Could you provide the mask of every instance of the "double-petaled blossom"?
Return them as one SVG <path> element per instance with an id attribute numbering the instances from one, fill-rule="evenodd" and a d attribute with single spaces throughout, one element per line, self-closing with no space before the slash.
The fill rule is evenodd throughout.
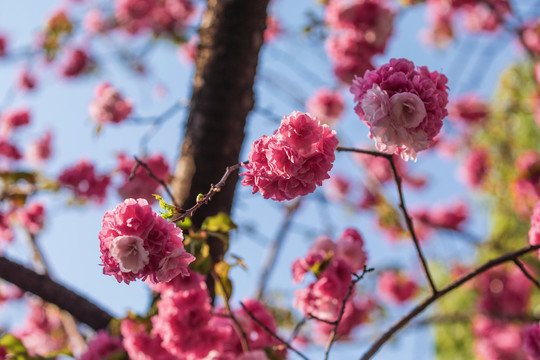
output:
<path id="1" fill-rule="evenodd" d="M 357 103 L 355 110 L 360 117 L 370 128 L 369 136 L 373 139 L 378 150 L 389 154 L 398 154 L 405 160 L 411 159 L 416 160 L 417 152 L 428 148 L 442 127 L 442 120 L 447 114 L 446 106 L 448 102 L 447 77 L 437 72 L 431 72 L 425 67 L 416 68 L 412 62 L 405 59 L 391 59 L 390 62 L 373 71 L 367 71 L 362 78 L 358 77 L 354 80 L 351 90 Z"/>
<path id="2" fill-rule="evenodd" d="M 169 281 L 178 275 L 189 276 L 187 267 L 195 258 L 184 250 L 182 230 L 152 211 L 151 207 L 145 199 L 127 199 L 114 209 L 106 212 L 102 221 L 102 228 L 99 234 L 101 258 L 104 267 L 102 272 L 107 275 L 112 275 L 119 281 L 128 283 L 137 279 L 148 279 L 153 283 Z"/>
<path id="3" fill-rule="evenodd" d="M 102 83 L 95 89 L 95 97 L 91 104 L 89 109 L 90 115 L 98 124 L 119 123 L 126 119 L 131 113 L 132 109 L 132 105 L 130 101 L 122 97 L 120 93 L 108 83 Z"/>
<path id="4" fill-rule="evenodd" d="M 327 125 L 321 125 L 318 120 L 307 114 L 296 111 L 290 115 L 283 118 L 280 127 L 270 136 L 263 136 L 253 143 L 249 157 L 249 163 L 245 165 L 247 171 L 240 175 L 246 175 L 242 181 L 243 186 L 253 186 L 253 193 L 260 192 L 264 198 L 280 201 L 293 199 L 298 196 L 306 195 L 315 191 L 316 187 L 322 185 L 322 181 L 329 178 L 328 172 L 332 169 L 338 142 L 335 132 L 329 129 Z"/>

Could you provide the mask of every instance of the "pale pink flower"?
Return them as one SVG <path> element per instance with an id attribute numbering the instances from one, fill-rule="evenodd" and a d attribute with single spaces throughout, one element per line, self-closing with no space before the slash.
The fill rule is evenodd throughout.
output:
<path id="1" fill-rule="evenodd" d="M 0 119 L 1 123 L 0 128 L 0 135 L 5 138 L 11 134 L 14 129 L 28 125 L 30 122 L 31 117 L 30 112 L 28 108 L 22 108 L 6 111 L 1 115 Z"/>
<path id="2" fill-rule="evenodd" d="M 381 298 L 391 303 L 397 304 L 401 304 L 406 302 L 414 297 L 418 290 L 418 285 L 411 279 L 402 273 L 391 270 L 386 270 L 379 274 L 377 282 L 377 291 Z"/>
<path id="3" fill-rule="evenodd" d="M 323 189 L 327 198 L 333 201 L 343 202 L 346 201 L 351 187 L 349 180 L 345 177 L 340 175 L 332 175 L 323 187 Z"/>
<path id="4" fill-rule="evenodd" d="M 40 232 L 43 227 L 45 218 L 45 209 L 43 204 L 37 202 L 33 202 L 22 208 L 19 208 L 16 212 L 19 223 L 32 234 L 36 234 Z"/>
<path id="5" fill-rule="evenodd" d="M 351 228 L 347 228 L 338 239 L 336 245 L 336 255 L 349 264 L 353 273 L 363 269 L 367 261 L 367 255 L 364 248 L 364 241 L 358 230 Z"/>
<path id="6" fill-rule="evenodd" d="M 9 220 L 11 214 L 8 212 L 9 213 L 0 212 L 0 242 L 12 242 L 14 238 L 14 234 Z"/>
<path id="7" fill-rule="evenodd" d="M 528 360 L 540 360 L 540 324 L 536 323 L 532 325 L 525 328 L 523 338 L 523 348 L 525 352 L 528 357 Z"/>
<path id="8" fill-rule="evenodd" d="M 105 330 L 99 330 L 92 338 L 88 343 L 88 349 L 80 356 L 80 360 L 100 360 L 105 359 L 120 353 L 124 352 L 121 339 L 117 337 L 111 337 Z"/>
<path id="9" fill-rule="evenodd" d="M 266 24 L 266 28 L 264 32 L 264 41 L 265 43 L 269 43 L 273 41 L 279 36 L 284 33 L 284 30 L 279 19 L 274 16 L 270 15 L 267 16 Z"/>
<path id="10" fill-rule="evenodd" d="M 200 40 L 197 36 L 192 36 L 188 41 L 180 45 L 179 49 L 179 53 L 182 59 L 183 59 L 187 62 L 192 64 L 194 63 L 197 56 L 198 51 L 198 47 Z"/>
<path id="11" fill-rule="evenodd" d="M 473 320 L 473 334 L 475 337 L 474 351 L 475 355 L 482 359 L 499 360 L 527 360 L 522 348 L 523 340 L 522 329 L 519 325 L 508 322 L 504 320 L 492 318 L 482 315 L 476 315 Z"/>
<path id="12" fill-rule="evenodd" d="M 512 12 L 508 0 L 493 0 L 489 5 L 481 1 L 470 2 L 462 7 L 465 12 L 465 23 L 470 32 L 493 32 L 499 29 L 507 16 Z"/>
<path id="13" fill-rule="evenodd" d="M 523 42 L 527 48 L 533 53 L 540 54 L 540 19 L 536 18 L 526 23 L 521 31 L 522 31 Z"/>
<path id="14" fill-rule="evenodd" d="M 244 167 L 248 170 L 240 175 L 246 175 L 242 182 L 243 186 L 253 186 L 253 193 L 260 192 L 263 197 L 279 201 L 288 200 L 311 193 L 329 177 L 328 173 L 332 168 L 338 141 L 334 131 L 330 130 L 327 125 L 322 125 L 310 115 L 295 111 L 290 115 L 284 117 L 278 130 L 272 136 L 263 136 L 252 144 L 252 148 L 249 157 L 249 163 Z"/>
<path id="15" fill-rule="evenodd" d="M 462 180 L 474 189 L 482 185 L 489 171 L 489 154 L 487 150 L 483 148 L 473 148 L 467 156 L 461 165 L 459 169 L 459 175 Z"/>
<path id="16" fill-rule="evenodd" d="M 263 350 L 254 350 L 256 351 L 251 351 L 244 353 L 239 357 L 238 356 L 237 360 L 268 360 L 268 358 Z"/>
<path id="17" fill-rule="evenodd" d="M 372 60 L 373 52 L 364 41 L 363 37 L 353 30 L 341 31 L 335 34 L 328 36 L 326 40 L 325 47 L 328 54 L 332 59 L 334 64 L 334 73 L 341 82 L 350 85 L 355 76 L 362 76 L 368 70 L 373 70 Z"/>
<path id="18" fill-rule="evenodd" d="M 448 101 L 447 78 L 437 72 L 431 72 L 425 67 L 415 68 L 413 63 L 405 59 L 391 59 L 389 63 L 382 66 L 374 71 L 367 71 L 362 78 L 355 78 L 351 90 L 357 103 L 355 110 L 360 117 L 370 128 L 370 137 L 374 139 L 378 150 L 390 154 L 394 153 L 398 154 L 405 160 L 411 159 L 416 160 L 417 152 L 428 148 L 442 127 L 442 120 L 447 114 L 446 106 Z"/>
<path id="19" fill-rule="evenodd" d="M 177 275 L 190 276 L 187 267 L 195 258 L 184 251 L 182 230 L 153 212 L 147 201 L 143 199 L 127 199 L 113 210 L 107 211 L 103 218 L 103 225 L 99 234 L 101 257 L 104 266 L 103 273 L 107 275 L 114 275 L 118 282 L 125 281 L 128 285 L 130 281 L 149 278 L 152 283 L 167 282 Z"/>
<path id="20" fill-rule="evenodd" d="M 115 16 L 120 26 L 130 33 L 134 34 L 145 28 L 150 27 L 152 11 L 156 4 L 156 0 L 115 0 Z"/>
<path id="21" fill-rule="evenodd" d="M 536 80 L 537 85 L 540 85 L 540 61 L 536 62 L 534 69 L 535 80 Z M 537 122 L 538 124 L 538 121 Z"/>
<path id="22" fill-rule="evenodd" d="M 17 83 L 18 88 L 22 91 L 29 91 L 35 89 L 37 85 L 37 79 L 33 73 L 27 68 L 26 67 L 20 72 Z"/>
<path id="23" fill-rule="evenodd" d="M 121 94 L 108 83 L 102 83 L 95 89 L 95 98 L 90 105 L 89 111 L 91 116 L 98 124 L 119 123 L 127 118 L 130 114 L 132 110 L 132 105 L 130 101 L 123 98 Z"/>
<path id="24" fill-rule="evenodd" d="M 306 106 L 307 111 L 318 119 L 322 124 L 332 125 L 339 119 L 343 112 L 344 108 L 344 101 L 339 91 L 321 88 L 307 101 Z"/>
<path id="25" fill-rule="evenodd" d="M 106 19 L 105 21 L 104 15 L 101 10 L 95 8 L 88 11 L 84 18 L 83 22 L 85 30 L 90 34 L 95 34 L 103 32 L 107 29 Z"/>
<path id="26" fill-rule="evenodd" d="M 38 164 L 43 162 L 47 160 L 51 157 L 52 151 L 51 146 L 52 148 L 52 133 L 48 130 L 42 137 L 31 142 L 29 146 L 25 155 L 26 159 L 31 162 Z"/>
<path id="27" fill-rule="evenodd" d="M 107 175 L 96 175 L 93 164 L 83 159 L 71 167 L 64 170 L 58 178 L 60 184 L 72 190 L 76 196 L 82 200 L 92 200 L 102 204 L 106 196 L 106 192 L 107 188 L 110 183 L 110 177 Z"/>

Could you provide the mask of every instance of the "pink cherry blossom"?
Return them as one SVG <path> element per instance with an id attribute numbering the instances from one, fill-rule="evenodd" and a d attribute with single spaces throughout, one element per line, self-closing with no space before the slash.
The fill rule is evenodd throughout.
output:
<path id="1" fill-rule="evenodd" d="M 459 177 L 467 184 L 473 188 L 476 188 L 482 185 L 489 171 L 489 155 L 487 150 L 483 148 L 473 148 L 467 156 L 461 165 L 459 169 Z"/>
<path id="2" fill-rule="evenodd" d="M 523 41 L 528 50 L 536 54 L 540 54 L 540 19 L 536 18 L 526 23 L 521 31 L 522 33 Z"/>
<path id="3" fill-rule="evenodd" d="M 151 23 L 151 14 L 156 2 L 153 0 L 115 0 L 115 16 L 120 26 L 130 33 L 134 34 L 145 28 L 149 27 Z"/>
<path id="4" fill-rule="evenodd" d="M 279 201 L 290 200 L 298 196 L 306 195 L 315 191 L 317 185 L 322 185 L 322 181 L 330 177 L 327 173 L 331 170 L 335 156 L 334 152 L 337 147 L 338 141 L 334 131 L 330 130 L 327 125 L 322 125 L 310 115 L 295 111 L 290 115 L 284 117 L 278 130 L 271 136 L 263 136 L 252 144 L 252 148 L 249 157 L 249 163 L 244 167 L 248 170 L 240 175 L 246 175 L 242 181 L 243 186 L 253 186 L 253 193 L 260 192 L 263 197 Z"/>
<path id="5" fill-rule="evenodd" d="M 244 353 L 239 357 L 236 359 L 241 360 L 268 360 L 268 358 L 263 350 L 254 350 L 256 351 L 251 351 Z"/>
<path id="6" fill-rule="evenodd" d="M 362 78 L 355 78 L 351 90 L 357 103 L 355 110 L 360 117 L 370 128 L 370 138 L 374 139 L 378 150 L 390 154 L 394 153 L 398 154 L 405 160 L 411 159 L 416 160 L 417 152 L 428 148 L 442 127 L 442 120 L 447 114 L 446 106 L 448 102 L 447 84 L 447 78 L 437 72 L 431 72 L 425 67 L 415 68 L 413 63 L 405 59 L 391 59 L 389 63 L 382 66 L 374 71 L 367 71 Z"/>
<path id="7" fill-rule="evenodd" d="M 146 324 L 136 322 L 135 320 L 125 319 L 121 323 L 121 333 L 123 338 L 122 343 L 128 354 L 131 360 L 174 360 L 179 359 L 172 355 L 161 345 L 162 339 L 157 335 L 152 335 L 146 332 Z"/>
<path id="8" fill-rule="evenodd" d="M 345 176 L 339 175 L 334 175 L 330 177 L 323 187 L 323 189 L 327 198 L 333 201 L 343 202 L 346 201 L 351 188 L 351 185 L 349 181 Z"/>
<path id="9" fill-rule="evenodd" d="M 25 155 L 25 158 L 32 163 L 39 164 L 47 160 L 51 157 L 52 151 L 52 133 L 48 130 L 42 137 L 30 143 L 30 144 Z"/>
<path id="10" fill-rule="evenodd" d="M 11 225 L 9 218 L 10 220 L 11 213 L 7 212 L 9 213 L 0 212 L 0 242 L 6 243 L 12 242 L 14 238 L 14 234 Z"/>
<path id="11" fill-rule="evenodd" d="M 10 135 L 14 129 L 28 125 L 30 122 L 30 112 L 28 108 L 20 108 L 18 109 L 10 110 L 3 113 L 0 118 L 0 134 L 2 137 L 6 137 Z"/>
<path id="12" fill-rule="evenodd" d="M 153 212 L 147 201 L 143 199 L 127 199 L 114 209 L 106 212 L 103 218 L 103 225 L 99 234 L 101 257 L 104 266 L 103 273 L 107 275 L 113 275 L 118 282 L 125 281 L 128 285 L 130 281 L 149 278 L 152 283 L 167 282 L 178 275 L 188 276 L 187 267 L 195 258 L 184 250 L 182 230 Z"/>
<path id="13" fill-rule="evenodd" d="M 33 73 L 27 68 L 26 67 L 20 72 L 17 83 L 18 88 L 22 91 L 29 91 L 35 89 L 37 85 L 37 79 Z"/>
<path id="14" fill-rule="evenodd" d="M 489 109 L 486 103 L 475 94 L 467 94 L 450 103 L 448 111 L 450 119 L 453 119 L 461 122 L 465 125 L 470 125 L 483 124 L 487 119 Z"/>
<path id="15" fill-rule="evenodd" d="M 91 116 L 98 124 L 119 123 L 126 119 L 130 114 L 132 110 L 132 105 L 130 101 L 123 98 L 121 94 L 108 83 L 102 83 L 95 89 L 95 98 L 90 105 L 89 111 Z"/>
<path id="16" fill-rule="evenodd" d="M 523 337 L 521 326 L 500 319 L 492 318 L 482 315 L 476 315 L 473 320 L 473 333 L 475 337 L 474 352 L 480 359 L 507 360 L 526 360 L 526 357 L 522 350 Z"/>
<path id="17" fill-rule="evenodd" d="M 0 58 L 6 56 L 7 43 L 7 39 L 5 35 L 1 34 L 0 35 Z"/>
<path id="18" fill-rule="evenodd" d="M 534 207 L 532 215 L 530 220 L 531 224 L 528 234 L 529 245 L 536 245 L 540 244 L 540 202 L 539 200 Z M 540 249 L 538 253 L 540 259 Z"/>
<path id="19" fill-rule="evenodd" d="M 107 29 L 107 24 L 103 14 L 101 10 L 97 9 L 92 9 L 86 13 L 83 22 L 85 30 L 90 34 L 95 34 L 103 32 Z"/>
<path id="20" fill-rule="evenodd" d="M 23 208 L 19 208 L 16 213 L 19 223 L 32 234 L 36 234 L 40 232 L 43 227 L 45 218 L 45 209 L 43 204 L 36 202 L 32 202 Z"/>
<path id="21" fill-rule="evenodd" d="M 0 138 L 0 156 L 2 156 L 8 159 L 13 160 L 18 160 L 22 159 L 22 155 L 21 153 L 15 145 L 8 141 Z"/>
<path id="22" fill-rule="evenodd" d="M 80 360 L 101 360 L 115 355 L 124 352 L 121 339 L 116 337 L 112 337 L 105 331 L 100 329 L 95 335 L 88 343 L 88 349 L 80 356 Z"/>
<path id="23" fill-rule="evenodd" d="M 76 164 L 64 170 L 58 178 L 60 184 L 72 190 L 76 196 L 82 200 L 92 200 L 102 204 L 105 198 L 107 188 L 110 183 L 110 177 L 107 175 L 96 175 L 93 164 L 83 159 Z"/>
<path id="24" fill-rule="evenodd" d="M 414 211 L 413 218 L 416 219 L 426 225 L 431 227 L 457 231 L 460 231 L 468 217 L 468 209 L 466 205 L 463 201 L 458 201 L 452 204 L 439 205 L 429 209 L 421 209 Z"/>
<path id="25" fill-rule="evenodd" d="M 88 65 L 90 61 L 89 57 L 86 51 L 80 48 L 73 49 L 69 49 L 65 55 L 61 69 L 61 75 L 67 78 L 75 77 L 79 75 L 84 72 Z"/>
<path id="26" fill-rule="evenodd" d="M 149 172 L 140 165 L 131 179 L 132 172 L 137 162 L 132 158 L 123 153 L 117 156 L 118 162 L 117 167 L 117 171 L 123 175 L 123 182 L 118 189 L 118 192 L 122 198 L 143 198 L 151 204 L 155 203 L 155 198 L 153 194 L 159 193 L 160 184 L 147 173 Z M 168 182 L 170 176 L 168 164 L 161 154 L 155 154 L 141 158 L 141 160 L 146 163 L 154 175 L 163 181 Z"/>
<path id="27" fill-rule="evenodd" d="M 194 63 L 197 56 L 198 50 L 198 45 L 200 41 L 200 39 L 196 36 L 192 36 L 188 41 L 180 45 L 179 50 L 180 57 L 188 63 L 192 64 Z"/>
<path id="28" fill-rule="evenodd" d="M 403 274 L 392 270 L 387 270 L 379 274 L 377 284 L 378 294 L 385 300 L 394 304 L 401 304 L 406 302 L 414 297 L 418 290 L 418 285 L 414 281 Z"/>
<path id="29" fill-rule="evenodd" d="M 349 264 L 353 273 L 363 269 L 367 261 L 367 255 L 364 248 L 364 240 L 358 231 L 353 228 L 349 228 L 344 230 L 344 231 L 337 241 L 336 246 L 336 255 Z"/>
<path id="30" fill-rule="evenodd" d="M 344 101 L 339 91 L 321 88 L 307 101 L 306 106 L 307 111 L 318 119 L 322 124 L 332 125 L 339 119 L 344 109 Z"/>
<path id="31" fill-rule="evenodd" d="M 266 24 L 266 28 L 264 32 L 264 41 L 265 43 L 269 43 L 273 41 L 279 36 L 284 33 L 284 30 L 279 19 L 274 16 L 270 15 L 267 16 Z"/>
<path id="32" fill-rule="evenodd" d="M 528 360 L 540 360 L 540 324 L 536 323 L 532 325 L 525 328 L 523 336 L 523 348 L 528 357 Z"/>
<path id="33" fill-rule="evenodd" d="M 462 8 L 465 10 L 465 23 L 470 32 L 493 32 L 499 29 L 504 21 L 506 16 L 511 13 L 510 3 L 506 0 L 493 0 L 489 5 L 483 2 L 478 1 L 465 3 Z"/>

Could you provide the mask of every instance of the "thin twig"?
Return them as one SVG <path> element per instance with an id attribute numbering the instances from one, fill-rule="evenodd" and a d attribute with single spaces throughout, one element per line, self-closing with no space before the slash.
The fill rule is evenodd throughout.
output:
<path id="1" fill-rule="evenodd" d="M 257 293 L 257 300 L 262 300 L 269 277 L 275 265 L 276 260 L 287 233 L 291 225 L 293 216 L 299 208 L 301 202 L 301 198 L 299 198 L 286 207 L 286 213 L 282 224 L 278 232 L 271 245 L 270 251 L 263 269 L 259 282 Z"/>
<path id="2" fill-rule="evenodd" d="M 533 277 L 525 267 L 523 263 L 517 258 L 516 257 L 513 261 L 527 278 L 539 289 L 540 289 L 540 282 Z"/>
<path id="3" fill-rule="evenodd" d="M 270 329 L 262 322 L 245 306 L 243 302 L 240 302 L 241 307 L 246 311 L 247 315 L 255 322 L 266 332 L 272 337 L 279 341 L 281 343 L 290 350 L 299 355 L 302 359 L 306 360 L 310 359 L 307 357 L 294 347 L 288 342 L 284 340 L 278 335 L 273 331 Z"/>
<path id="4" fill-rule="evenodd" d="M 395 333 L 404 327 L 413 319 L 420 314 L 430 305 L 443 296 L 484 272 L 494 267 L 517 258 L 532 251 L 540 249 L 540 243 L 539 245 L 529 246 L 522 248 L 518 250 L 501 256 L 491 260 L 453 282 L 437 292 L 432 294 L 420 303 L 406 315 L 393 325 L 375 341 L 360 359 L 361 360 L 370 360 L 386 342 L 390 340 Z"/>
<path id="5" fill-rule="evenodd" d="M 398 174 L 393 155 L 375 151 L 352 148 L 338 147 L 337 151 L 353 152 L 366 154 L 374 156 L 383 157 L 389 161 L 398 192 L 400 204 L 399 205 L 405 219 L 407 227 L 412 239 L 419 258 L 421 262 L 423 270 L 428 281 L 430 287 L 433 294 L 437 293 L 437 289 L 430 273 L 427 262 L 419 244 L 419 242 L 410 216 L 408 213 L 405 203 L 402 187 L 402 180 L 399 174 Z"/>
<path id="6" fill-rule="evenodd" d="M 289 339 L 288 343 L 291 343 L 296 337 L 300 331 L 303 326 L 307 323 L 308 318 L 304 317 L 297 323 L 289 337 Z"/>
<path id="7" fill-rule="evenodd" d="M 244 162 L 227 167 L 225 173 L 220 180 L 216 185 L 211 185 L 210 190 L 204 195 L 198 197 L 195 205 L 190 208 L 186 210 L 178 209 L 179 213 L 172 217 L 170 221 L 173 222 L 183 221 L 187 217 L 192 217 L 195 212 L 203 205 L 208 203 L 216 193 L 220 191 L 223 186 L 225 185 L 227 180 L 231 173 L 238 169 L 244 165 L 248 162 Z"/>
<path id="8" fill-rule="evenodd" d="M 354 278 L 349 286 L 348 291 L 344 298 L 343 298 L 341 306 L 340 311 L 336 320 L 326 347 L 324 360 L 328 360 L 330 352 L 332 346 L 337 339 L 338 328 L 343 316 L 345 309 L 347 301 L 351 295 L 354 287 L 358 282 L 364 278 L 365 274 L 374 270 L 374 268 L 368 268 L 364 265 L 363 271 L 361 275 L 353 274 Z"/>
<path id="9" fill-rule="evenodd" d="M 165 190 L 171 199 L 171 200 L 176 207 L 178 207 L 178 205 L 171 191 L 168 186 L 163 179 L 160 178 L 156 176 L 147 164 L 136 156 L 134 156 L 134 160 L 135 159 L 137 163 L 131 173 L 129 179 L 131 181 L 135 175 L 136 172 L 138 167 L 141 166 L 146 170 L 149 176 L 160 184 Z"/>
<path id="10" fill-rule="evenodd" d="M 213 268 L 211 268 L 210 273 L 214 280 L 216 282 L 220 285 L 222 290 L 225 308 L 226 308 L 227 314 L 232 321 L 234 327 L 236 331 L 239 336 L 243 352 L 250 352 L 250 347 L 247 335 L 243 328 L 231 309 L 229 302 L 229 298 L 231 294 L 228 294 L 225 286 L 221 278 L 218 276 Z"/>

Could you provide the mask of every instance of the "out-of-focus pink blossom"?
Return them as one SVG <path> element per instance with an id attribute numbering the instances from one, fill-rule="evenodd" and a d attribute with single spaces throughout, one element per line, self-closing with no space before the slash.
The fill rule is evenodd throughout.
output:
<path id="1" fill-rule="evenodd" d="M 500 316 L 518 316 L 526 314 L 530 299 L 532 288 L 532 283 L 525 276 L 518 267 L 513 267 L 509 270 L 503 266 L 499 266 L 488 271 L 477 277 L 475 285 L 479 292 L 478 306 L 482 312 Z"/>
<path id="2" fill-rule="evenodd" d="M 124 351 L 121 339 L 117 337 L 111 337 L 105 330 L 99 330 L 95 335 L 88 343 L 88 349 L 81 355 L 80 360 L 100 360 L 108 358 L 116 354 L 120 354 Z"/>
<path id="3" fill-rule="evenodd" d="M 0 135 L 5 138 L 11 134 L 14 129 L 28 125 L 30 122 L 30 112 L 28 108 L 20 108 L 6 111 L 2 114 L 0 118 Z"/>
<path id="4" fill-rule="evenodd" d="M 131 101 L 123 98 L 121 94 L 108 83 L 102 83 L 95 89 L 95 97 L 91 104 L 89 109 L 90 115 L 98 124 L 119 123 L 127 118 L 130 114 L 132 110 L 132 106 Z"/>
<path id="5" fill-rule="evenodd" d="M 323 88 L 321 88 L 307 101 L 306 106 L 307 111 L 318 119 L 322 124 L 332 125 L 339 119 L 343 112 L 344 108 L 344 101 L 339 91 Z"/>
<path id="6" fill-rule="evenodd" d="M 152 211 L 151 207 L 145 199 L 127 199 L 114 209 L 106 212 L 103 218 L 101 230 L 99 234 L 101 257 L 104 266 L 103 273 L 107 275 L 113 275 L 119 283 L 123 281 L 128 283 L 137 279 L 144 279 L 149 278 L 152 283 L 169 281 L 178 275 L 188 276 L 187 267 L 195 258 L 184 250 L 182 230 Z"/>
<path id="7" fill-rule="evenodd" d="M 537 61 L 534 67 L 534 73 L 536 82 L 540 87 L 540 61 Z M 537 122 L 538 124 L 538 121 Z"/>
<path id="8" fill-rule="evenodd" d="M 0 34 L 0 58 L 6 56 L 7 40 L 6 36 L 2 34 Z"/>
<path id="9" fill-rule="evenodd" d="M 161 345 L 162 341 L 161 337 L 146 332 L 146 324 L 136 322 L 135 320 L 125 319 L 121 323 L 121 333 L 123 338 L 122 343 L 128 354 L 131 360 L 174 360 L 178 358 L 172 355 Z"/>
<path id="10" fill-rule="evenodd" d="M 355 110 L 360 117 L 370 128 L 370 137 L 374 140 L 378 150 L 390 154 L 394 153 L 398 154 L 405 160 L 411 159 L 416 160 L 417 152 L 428 148 L 442 126 L 442 120 L 447 114 L 446 106 L 448 102 L 447 83 L 447 77 L 437 72 L 431 72 L 425 67 L 420 67 L 416 69 L 413 63 L 405 59 L 391 59 L 389 63 L 382 66 L 374 71 L 367 71 L 362 78 L 355 78 L 351 90 L 357 103 Z"/>
<path id="11" fill-rule="evenodd" d="M 83 22 L 85 30 L 90 34 L 95 34 L 103 32 L 107 29 L 107 24 L 103 14 L 100 9 L 95 8 L 87 12 L 84 18 Z"/>
<path id="12" fill-rule="evenodd" d="M 460 231 L 464 223 L 468 217 L 468 209 L 465 203 L 461 201 L 459 201 L 450 205 L 438 206 L 431 209 L 421 209 L 414 211 L 412 217 L 426 225 L 431 227 L 451 230 Z"/>
<path id="13" fill-rule="evenodd" d="M 530 229 L 529 230 L 528 235 L 529 245 L 536 245 L 540 244 L 540 201 L 538 201 L 534 207 L 530 221 L 531 221 Z M 540 249 L 537 253 L 540 259 Z"/>
<path id="14" fill-rule="evenodd" d="M 155 202 L 155 197 L 152 195 L 159 192 L 160 184 L 148 174 L 147 170 L 140 165 L 132 179 L 130 179 L 132 171 L 136 165 L 135 160 L 122 153 L 118 155 L 118 162 L 117 169 L 123 176 L 123 184 L 117 189 L 122 198 L 143 198 L 151 204 Z M 167 183 L 170 177 L 169 166 L 161 154 L 155 154 L 141 159 L 150 169 L 155 176 Z"/>
<path id="15" fill-rule="evenodd" d="M 29 146 L 25 155 L 26 159 L 32 163 L 39 164 L 47 160 L 51 157 L 52 151 L 52 131 L 47 131 L 42 137 L 31 142 Z"/>
<path id="16" fill-rule="evenodd" d="M 43 227 L 45 218 L 45 209 L 43 204 L 37 202 L 33 202 L 23 208 L 18 209 L 16 213 L 19 223 L 32 234 L 36 234 L 40 232 Z"/>
<path id="17" fill-rule="evenodd" d="M 18 78 L 17 85 L 20 90 L 25 91 L 29 91 L 35 89 L 37 85 L 37 79 L 35 76 L 28 68 L 24 68 L 20 73 Z"/>
<path id="18" fill-rule="evenodd" d="M 256 351 L 251 351 L 244 353 L 239 357 L 238 356 L 238 360 L 268 360 L 268 358 L 263 350 L 254 350 Z"/>
<path id="19" fill-rule="evenodd" d="M 266 28 L 264 32 L 264 41 L 265 43 L 269 43 L 273 41 L 279 36 L 284 33 L 284 30 L 279 19 L 274 16 L 270 15 L 268 16 L 267 17 L 266 24 Z"/>
<path id="20" fill-rule="evenodd" d="M 487 149 L 481 148 L 473 148 L 464 160 L 462 164 L 459 169 L 459 177 L 466 183 L 473 188 L 477 188 L 482 185 L 488 173 L 490 167 L 489 164 L 489 154 Z"/>
<path id="21" fill-rule="evenodd" d="M 377 287 L 378 295 L 386 301 L 396 304 L 401 304 L 406 302 L 414 297 L 418 290 L 418 285 L 411 279 L 405 275 L 399 272 L 391 270 L 381 272 L 378 277 Z"/>
<path id="22" fill-rule="evenodd" d="M 102 204 L 106 196 L 106 192 L 107 188 L 110 183 L 110 177 L 107 175 L 96 175 L 93 164 L 83 159 L 76 164 L 64 170 L 60 175 L 58 179 L 61 185 L 73 190 L 74 194 L 82 200 L 92 200 Z"/>
<path id="23" fill-rule="evenodd" d="M 362 270 L 366 264 L 367 260 L 367 255 L 365 251 L 363 238 L 357 230 L 353 228 L 347 228 L 338 239 L 336 243 L 336 251 L 335 255 L 339 257 L 349 264 L 351 271 L 356 272 Z"/>
<path id="24" fill-rule="evenodd" d="M 145 28 L 149 27 L 151 23 L 151 14 L 156 2 L 155 0 L 115 0 L 115 16 L 119 24 L 130 33 L 136 33 Z"/>
<path id="25" fill-rule="evenodd" d="M 450 118 L 461 122 L 465 125 L 470 125 L 483 124 L 487 119 L 489 109 L 486 103 L 475 94 L 469 94 L 461 97 L 450 103 L 448 111 Z"/>
<path id="26" fill-rule="evenodd" d="M 306 195 L 315 191 L 316 187 L 322 185 L 322 181 L 329 178 L 328 172 L 332 169 L 335 156 L 334 152 L 337 147 L 338 142 L 335 132 L 329 129 L 327 125 L 322 125 L 308 114 L 295 111 L 290 115 L 284 117 L 278 130 L 271 136 L 263 136 L 252 144 L 252 148 L 249 157 L 249 163 L 244 167 L 248 170 L 240 175 L 246 175 L 242 181 L 243 186 L 253 186 L 253 193 L 260 192 L 263 197 L 279 201 L 290 200 L 298 196 Z"/>
<path id="27" fill-rule="evenodd" d="M 525 328 L 523 336 L 523 348 L 525 352 L 528 357 L 528 360 L 540 360 L 540 324 L 536 323 L 532 325 Z"/>
<path id="28" fill-rule="evenodd" d="M 14 235 L 9 219 L 11 215 L 8 211 L 8 213 L 0 212 L 0 242 L 7 243 L 8 243 L 13 241 Z"/>
<path id="29" fill-rule="evenodd" d="M 83 73 L 87 67 L 90 61 L 89 57 L 86 51 L 80 48 L 73 49 L 69 49 L 65 55 L 61 69 L 61 75 L 67 78 L 75 77 Z"/>
<path id="30" fill-rule="evenodd" d="M 472 32 L 493 32 L 499 29 L 504 21 L 506 16 L 511 13 L 510 3 L 506 0 L 493 0 L 488 4 L 478 1 L 468 3 L 463 6 L 466 26 Z"/>
<path id="31" fill-rule="evenodd" d="M 22 155 L 16 146 L 8 141 L 4 139 L 0 139 L 0 156 L 2 156 L 8 159 L 13 160 L 18 160 L 22 159 Z"/>
<path id="32" fill-rule="evenodd" d="M 474 351 L 475 355 L 482 359 L 499 360 L 527 360 L 522 348 L 523 338 L 521 326 L 513 324 L 504 320 L 491 318 L 483 315 L 476 315 L 473 320 L 473 333 L 475 337 Z"/>
<path id="33" fill-rule="evenodd" d="M 197 36 L 192 36 L 188 41 L 180 45 L 179 49 L 179 53 L 182 59 L 189 63 L 194 63 L 197 56 L 198 51 L 198 47 L 200 40 Z"/>
<path id="34" fill-rule="evenodd" d="M 521 31 L 522 31 L 522 35 L 523 41 L 528 50 L 536 54 L 540 54 L 540 19 L 536 18 L 526 23 Z"/>
<path id="35" fill-rule="evenodd" d="M 374 176 L 382 185 L 390 181 L 394 181 L 394 177 L 391 166 L 388 160 L 382 157 L 359 153 L 353 153 L 353 157 L 356 161 L 364 166 L 366 171 L 370 176 Z M 422 176 L 408 174 L 407 164 L 401 160 L 398 156 L 394 155 L 393 158 L 398 175 L 403 179 L 404 183 L 413 187 L 414 188 L 421 188 L 425 185 L 427 180 Z"/>
<path id="36" fill-rule="evenodd" d="M 345 177 L 337 174 L 331 176 L 329 180 L 327 181 L 323 187 L 326 196 L 331 200 L 341 202 L 346 201 L 350 188 L 350 181 Z"/>

